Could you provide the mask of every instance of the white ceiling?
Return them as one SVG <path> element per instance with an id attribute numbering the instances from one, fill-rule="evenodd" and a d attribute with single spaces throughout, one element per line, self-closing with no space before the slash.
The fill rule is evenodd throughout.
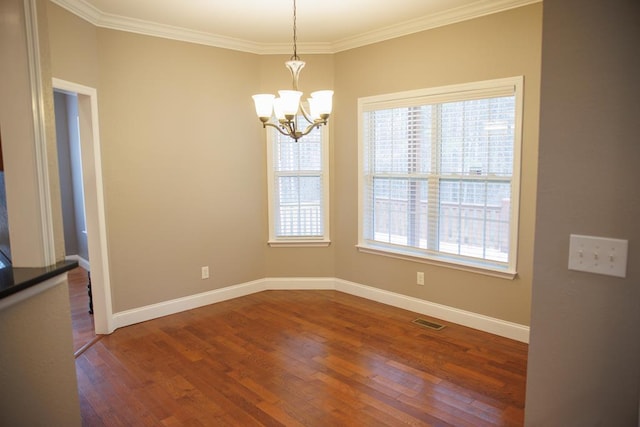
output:
<path id="1" fill-rule="evenodd" d="M 51 0 L 55 3 L 98 26 L 193 42 L 261 54 L 272 53 L 291 53 L 293 16 L 293 0 Z M 297 23 L 298 49 L 301 53 L 332 53 L 420 31 L 541 1 L 537 0 L 297 0 Z"/>

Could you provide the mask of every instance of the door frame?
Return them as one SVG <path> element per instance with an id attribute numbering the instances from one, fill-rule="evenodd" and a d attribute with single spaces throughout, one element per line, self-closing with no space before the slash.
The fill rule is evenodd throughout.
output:
<path id="1" fill-rule="evenodd" d="M 54 90 L 78 96 L 78 116 L 80 141 L 85 209 L 92 291 L 95 329 L 96 334 L 109 334 L 114 331 L 108 251 L 103 184 L 101 149 L 98 120 L 98 110 L 97 89 L 56 78 L 52 78 L 52 84 Z"/>

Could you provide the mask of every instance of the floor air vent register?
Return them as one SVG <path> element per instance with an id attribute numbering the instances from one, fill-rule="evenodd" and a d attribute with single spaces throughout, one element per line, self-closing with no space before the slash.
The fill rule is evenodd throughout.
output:
<path id="1" fill-rule="evenodd" d="M 433 322 L 423 319 L 419 318 L 412 321 L 412 322 L 417 324 L 421 326 L 427 327 L 427 328 L 435 330 L 442 330 L 446 326 Z"/>

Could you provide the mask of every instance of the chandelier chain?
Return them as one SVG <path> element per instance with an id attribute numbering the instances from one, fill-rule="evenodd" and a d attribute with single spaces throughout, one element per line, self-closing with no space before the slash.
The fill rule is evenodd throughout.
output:
<path id="1" fill-rule="evenodd" d="M 298 60 L 300 59 L 297 54 L 297 15 L 296 0 L 293 0 L 293 56 L 290 58 L 293 60 Z"/>

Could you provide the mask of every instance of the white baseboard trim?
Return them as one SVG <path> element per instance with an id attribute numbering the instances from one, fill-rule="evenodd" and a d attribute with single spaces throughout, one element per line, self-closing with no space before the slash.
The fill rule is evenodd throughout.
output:
<path id="1" fill-rule="evenodd" d="M 66 257 L 65 255 L 65 260 L 75 261 L 78 262 L 79 266 L 88 271 L 90 271 L 90 262 L 78 255 L 67 255 Z"/>
<path id="2" fill-rule="evenodd" d="M 336 280 L 335 278 L 290 278 L 267 278 L 263 279 L 265 285 L 265 289 L 270 290 L 336 290 L 335 284 Z"/>
<path id="3" fill-rule="evenodd" d="M 180 298 L 116 313 L 113 316 L 113 321 L 115 328 L 123 327 L 142 322 L 219 302 L 248 295 L 266 290 L 262 279 L 254 281 Z"/>
<path id="4" fill-rule="evenodd" d="M 336 290 L 421 314 L 487 332 L 504 337 L 527 343 L 529 342 L 529 327 L 495 318 L 416 298 L 340 279 L 335 279 L 336 285 Z"/>
<path id="5" fill-rule="evenodd" d="M 267 278 L 176 299 L 113 314 L 114 327 L 118 328 L 223 301 L 267 290 L 335 290 L 429 316 L 446 321 L 469 327 L 526 343 L 529 343 L 529 327 L 514 323 L 400 294 L 336 278 Z"/>

